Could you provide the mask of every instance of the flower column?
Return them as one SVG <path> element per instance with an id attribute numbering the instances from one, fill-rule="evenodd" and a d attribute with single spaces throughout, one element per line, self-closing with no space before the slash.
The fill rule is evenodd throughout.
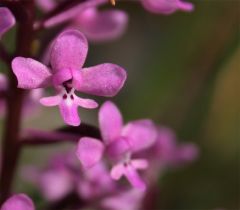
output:
<path id="1" fill-rule="evenodd" d="M 3 155 L 0 182 L 0 206 L 9 195 L 11 190 L 12 180 L 13 180 L 19 154 L 19 147 L 17 142 L 19 138 L 21 118 L 22 104 L 23 100 L 24 90 L 17 88 L 17 82 L 15 77 L 11 70 L 9 73 L 9 84 L 7 102 L 7 113 L 3 139 L 2 152 Z M 31 55 L 31 46 L 33 38 L 34 7 L 34 0 L 19 0 L 21 1 L 7 2 L 2 1 L 4 6 L 6 5 L 12 10 L 19 24 L 18 26 L 16 38 L 17 46 L 16 51 L 16 55 L 27 56 Z"/>

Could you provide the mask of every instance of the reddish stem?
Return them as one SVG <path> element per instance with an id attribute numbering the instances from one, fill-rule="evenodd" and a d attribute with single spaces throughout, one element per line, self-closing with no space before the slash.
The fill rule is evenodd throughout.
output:
<path id="1" fill-rule="evenodd" d="M 1 196 L 0 201 L 0 206 L 8 197 L 10 195 L 16 168 L 18 159 L 20 152 L 18 144 L 19 134 L 20 134 L 21 114 L 23 101 L 24 91 L 17 88 L 17 81 L 11 70 L 9 73 L 9 88 L 7 94 L 7 113 L 5 126 L 4 131 L 2 151 L 2 165 L 0 181 L 0 192 Z M 22 17 L 16 20 L 19 22 L 17 33 L 17 42 L 16 55 L 21 56 L 29 56 L 31 49 L 31 45 L 33 38 L 34 7 L 34 0 L 24 0 L 20 1 L 13 1 L 12 4 L 13 12 L 16 18 Z M 19 10 L 14 10 L 17 6 Z"/>

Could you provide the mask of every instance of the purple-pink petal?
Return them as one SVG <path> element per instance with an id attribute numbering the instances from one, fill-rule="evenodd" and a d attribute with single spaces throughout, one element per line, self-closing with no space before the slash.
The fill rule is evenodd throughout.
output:
<path id="1" fill-rule="evenodd" d="M 189 163 L 195 160 L 196 160 L 199 155 L 199 151 L 198 147 L 194 144 L 182 144 L 184 145 L 180 145 L 176 153 L 177 159 L 178 164 L 182 164 Z"/>
<path id="2" fill-rule="evenodd" d="M 130 164 L 128 164 L 125 168 L 125 169 L 124 173 L 126 177 L 133 187 L 138 188 L 142 190 L 145 190 L 146 189 L 146 185 L 144 181 L 143 181 L 134 167 Z"/>
<path id="3" fill-rule="evenodd" d="M 51 170 L 47 170 L 41 174 L 38 178 L 38 183 L 42 193 L 47 200 L 54 201 L 58 200 L 62 198 L 72 191 L 74 187 L 71 177 L 67 170 L 61 169 L 49 169 Z"/>
<path id="4" fill-rule="evenodd" d="M 88 8 L 99 6 L 106 3 L 108 1 L 106 0 L 88 0 L 84 2 L 78 2 L 80 3 L 75 6 L 70 8 L 71 9 L 65 10 L 59 14 L 56 15 L 48 19 L 43 23 L 44 27 L 48 28 L 51 27 L 55 26 L 62 23 L 74 18 L 75 17 L 81 12 Z"/>
<path id="5" fill-rule="evenodd" d="M 116 195 L 110 196 L 105 198 L 101 201 L 101 205 L 102 205 L 104 209 L 119 210 L 137 210 L 141 209 L 141 203 L 143 199 L 144 193 L 145 195 L 144 191 L 136 189 L 137 188 L 132 188 L 132 189 L 120 193 Z"/>
<path id="6" fill-rule="evenodd" d="M 99 163 L 95 165 L 87 170 L 84 170 L 83 174 L 83 178 L 79 183 L 78 188 L 78 192 L 82 198 L 87 199 L 93 199 L 97 197 L 101 196 L 107 193 L 112 192 L 116 188 L 115 183 L 111 178 L 108 170 L 104 162 L 99 162 Z"/>
<path id="7" fill-rule="evenodd" d="M 68 81 L 72 79 L 72 71 L 69 69 L 61 69 L 55 73 L 54 74 L 52 80 L 53 85 L 56 87 L 60 85 L 66 81 Z"/>
<path id="8" fill-rule="evenodd" d="M 94 109 L 98 107 L 98 103 L 91 99 L 85 99 L 75 96 L 75 100 L 74 98 L 76 104 L 81 107 L 89 109 Z"/>
<path id="9" fill-rule="evenodd" d="M 146 149 L 150 147 L 154 144 L 156 140 L 157 134 L 156 128 L 154 124 L 151 120 L 136 120 L 138 121 L 133 121 L 129 123 L 123 128 L 122 135 L 127 138 L 130 145 L 131 145 L 132 151 L 136 152 L 141 150 Z"/>
<path id="10" fill-rule="evenodd" d="M 12 63 L 12 67 L 13 71 L 17 78 L 18 82 L 18 86 L 19 88 L 28 89 L 32 89 L 45 87 L 50 84 L 51 77 L 51 73 L 47 67 L 39 62 L 35 60 L 30 58 L 17 57 L 13 59 Z"/>
<path id="11" fill-rule="evenodd" d="M 125 168 L 123 164 L 121 163 L 114 165 L 111 170 L 110 174 L 112 178 L 112 179 L 117 180 L 119 180 L 124 174 Z"/>
<path id="12" fill-rule="evenodd" d="M 83 32 L 87 37 L 90 41 L 100 42 L 101 41 L 109 41 L 115 39 L 119 37 L 123 34 L 125 30 L 127 25 L 128 19 L 127 13 L 123 11 L 114 9 L 110 9 L 105 11 L 98 11 L 98 9 L 94 8 L 89 8 L 87 9 L 86 9 L 77 16 L 74 20 L 73 25 L 79 28 L 81 32 Z"/>
<path id="13" fill-rule="evenodd" d="M 51 106 L 49 107 L 54 106 L 55 106 L 59 105 L 62 99 L 59 95 L 55 95 L 57 96 L 44 97 L 40 99 L 40 103 L 45 106 Z"/>
<path id="14" fill-rule="evenodd" d="M 101 64 L 93 67 L 85 68 L 78 72 L 75 72 L 73 76 L 73 87 L 82 92 L 94 95 L 110 97 L 115 96 L 120 90 L 123 86 L 126 79 L 126 74 L 125 70 L 121 67 L 117 65 L 108 63 L 104 63 L 106 64 Z"/>
<path id="15" fill-rule="evenodd" d="M 76 154 L 78 158 L 82 164 L 84 168 L 88 168 L 92 167 L 98 163 L 101 159 L 104 151 L 104 146 L 100 140 L 88 137 L 84 137 L 82 138 L 81 138 L 78 144 Z"/>
<path id="16" fill-rule="evenodd" d="M 51 47 L 50 60 L 51 65 L 54 73 L 67 69 L 71 71 L 78 70 L 80 70 L 84 63 L 87 55 L 88 49 L 88 44 L 86 39 L 84 35 L 78 31 L 76 30 L 67 30 L 63 32 L 54 40 L 54 41 Z"/>
<path id="17" fill-rule="evenodd" d="M 189 12 L 193 11 L 194 7 L 192 3 L 187 2 L 180 0 L 142 0 L 141 1 L 145 9 L 153 13 L 158 14 L 164 14 L 166 15 L 171 14 L 178 10 Z"/>
<path id="18" fill-rule="evenodd" d="M 132 166 L 136 169 L 143 170 L 141 169 L 146 169 L 148 166 L 149 165 L 147 160 L 143 159 L 135 159 L 131 160 L 131 162 Z"/>
<path id="19" fill-rule="evenodd" d="M 15 195 L 14 195 L 7 200 L 6 200 L 4 204 L 2 205 L 1 210 L 35 210 L 35 209 L 34 205 L 32 201 L 27 195 L 23 194 L 17 194 Z"/>
<path id="20" fill-rule="evenodd" d="M 1 37 L 4 33 L 6 33 L 14 24 L 15 26 L 15 19 L 13 15 L 9 9 L 5 7 L 0 7 L 0 18 L 1 16 L 0 21 L 0 39 Z"/>
<path id="21" fill-rule="evenodd" d="M 123 121 L 122 116 L 116 105 L 110 101 L 106 101 L 101 107 L 99 111 L 99 116 L 98 116 L 101 133 L 103 139 L 106 144 L 108 144 L 115 140 L 118 137 L 120 137 L 122 128 L 123 126 Z"/>
<path id="22" fill-rule="evenodd" d="M 127 138 L 123 137 L 118 137 L 120 138 L 117 138 L 113 141 L 107 145 L 107 149 L 106 151 L 109 157 L 113 159 L 118 159 L 122 157 L 122 156 L 128 152 L 130 152 L 131 148 L 128 142 Z"/>
<path id="23" fill-rule="evenodd" d="M 81 121 L 80 120 L 78 113 L 78 106 L 73 100 L 73 102 L 68 99 L 64 100 L 63 99 L 59 105 L 60 112 L 63 119 L 66 124 L 74 126 L 79 126 Z"/>

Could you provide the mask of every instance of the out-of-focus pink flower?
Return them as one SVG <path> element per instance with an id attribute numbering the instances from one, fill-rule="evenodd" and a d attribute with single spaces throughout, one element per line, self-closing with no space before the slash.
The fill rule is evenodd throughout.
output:
<path id="1" fill-rule="evenodd" d="M 23 174 L 24 179 L 31 182 L 37 186 L 40 190 L 42 194 L 47 200 L 52 201 L 56 201 L 61 199 L 68 195 L 69 193 L 74 192 L 78 193 L 81 199 L 90 200 L 100 197 L 102 197 L 108 193 L 116 191 L 116 186 L 114 181 L 111 178 L 105 165 L 101 162 L 96 165 L 87 171 L 81 169 L 79 162 L 71 151 L 70 153 L 58 154 L 50 159 L 49 165 L 45 168 L 41 170 L 37 169 L 34 167 L 28 167 L 24 169 Z"/>
<path id="2" fill-rule="evenodd" d="M 63 21 L 69 21 L 69 27 L 73 27 L 77 28 L 87 37 L 89 41 L 97 42 L 101 42 L 110 41 L 118 38 L 124 33 L 127 26 L 128 21 L 128 17 L 127 13 L 122 10 L 116 9 L 112 9 L 100 10 L 97 8 L 98 4 L 93 7 L 89 6 L 90 7 L 85 7 L 83 2 L 83 8 L 80 7 L 78 13 L 69 19 Z M 55 8 L 57 4 L 57 2 L 53 0 L 38 0 L 37 2 L 39 7 L 45 12 Z M 62 22 L 58 22 L 58 24 L 60 23 Z"/>
<path id="3" fill-rule="evenodd" d="M 115 192 L 117 189 L 115 183 L 111 178 L 109 174 L 108 170 L 106 166 L 103 162 L 100 162 L 88 170 L 83 170 L 82 173 L 82 177 L 80 181 L 78 182 L 78 186 L 77 190 L 79 195 L 83 198 L 89 200 L 99 197 L 101 197 L 112 192 Z"/>
<path id="4" fill-rule="evenodd" d="M 127 26 L 128 21 L 128 17 L 127 13 L 121 10 L 113 9 L 109 9 L 104 11 L 100 11 L 96 8 L 92 7 L 84 10 L 77 16 L 73 19 L 72 24 L 72 26 L 77 27 L 80 31 L 84 33 L 89 40 L 95 42 L 99 42 L 110 41 L 118 38 L 124 33 Z"/>
<path id="5" fill-rule="evenodd" d="M 82 68 L 86 58 L 88 49 L 88 44 L 84 35 L 76 30 L 66 30 L 57 37 L 51 47 L 50 60 L 51 68 L 49 68 L 43 64 L 30 58 L 16 57 L 12 62 L 12 68 L 18 80 L 18 87 L 25 89 L 46 88 L 44 87 L 53 86 L 56 90 L 58 95 L 43 98 L 39 101 L 46 106 L 59 106 L 60 112 L 65 122 L 70 125 L 77 126 L 80 124 L 80 119 L 78 115 L 78 106 L 91 109 L 96 107 L 99 105 L 93 100 L 80 98 L 75 94 L 75 90 L 89 94 L 108 97 L 116 95 L 123 86 L 126 79 L 126 73 L 123 68 L 115 64 L 107 63 L 102 64 L 92 67 L 86 68 Z"/>
<path id="6" fill-rule="evenodd" d="M 158 131 L 158 135 L 157 139 L 156 144 L 153 149 L 155 150 L 156 157 L 167 167 L 177 167 L 189 163 L 193 161 L 198 157 L 199 153 L 198 147 L 194 144 L 190 143 L 184 144 L 178 144 L 176 139 L 177 139 L 174 132 L 170 129 L 165 127 L 159 127 Z"/>
<path id="7" fill-rule="evenodd" d="M 156 130 L 154 125 L 151 120 L 139 120 L 131 122 L 123 126 L 123 122 L 121 114 L 118 109 L 113 103 L 108 101 L 103 104 L 99 112 L 99 121 L 101 133 L 103 139 L 103 143 L 97 139 L 86 137 L 80 139 L 76 153 L 84 168 L 89 168 L 93 166 L 101 160 L 104 151 L 114 164 L 111 173 L 111 177 L 116 180 L 118 180 L 124 175 L 132 185 L 132 186 L 143 189 L 145 188 L 145 184 L 138 174 L 137 170 L 147 169 L 148 165 L 147 160 L 143 159 L 131 159 L 132 154 L 138 153 L 138 152 L 146 149 L 152 146 L 156 139 Z"/>
<path id="8" fill-rule="evenodd" d="M 146 192 L 142 191 L 133 188 L 127 191 L 120 192 L 119 194 L 107 197 L 101 201 L 101 206 L 110 210 L 137 210 L 141 209 L 141 203 L 145 193 Z"/>
<path id="9" fill-rule="evenodd" d="M 39 169 L 34 166 L 29 166 L 24 168 L 22 175 L 25 180 L 32 183 L 37 186 L 42 194 L 46 200 L 51 201 L 56 201 L 61 199 L 67 195 L 75 190 L 76 182 L 75 178 L 75 174 L 79 174 L 79 170 L 75 166 L 75 161 L 70 157 L 72 157 L 69 153 L 65 154 L 58 154 L 52 157 L 46 167 L 42 169 Z"/>
<path id="10" fill-rule="evenodd" d="M 8 200 L 7 199 L 3 205 L 2 204 L 1 210 L 35 210 L 35 209 L 34 205 L 32 201 L 27 195 L 23 194 L 18 194 L 11 196 Z"/>
<path id="11" fill-rule="evenodd" d="M 169 128 L 160 126 L 158 128 L 158 133 L 155 144 L 150 148 L 142 153 L 140 157 L 145 157 L 149 159 L 149 170 L 145 174 L 146 179 L 153 183 L 157 182 L 159 176 L 163 174 L 167 169 L 174 168 L 178 168 L 186 165 L 187 164 L 192 162 L 197 159 L 199 155 L 199 151 L 198 147 L 194 144 L 190 143 L 184 144 L 178 144 L 176 136 L 173 130 Z"/>
<path id="12" fill-rule="evenodd" d="M 147 10 L 153 13 L 158 14 L 163 14 L 168 15 L 173 13 L 177 11 L 178 10 L 189 12 L 193 11 L 194 10 L 194 6 L 193 4 L 189 2 L 185 2 L 184 0 L 141 0 L 143 7 Z"/>
<path id="13" fill-rule="evenodd" d="M 23 115 L 28 117 L 31 115 L 32 117 L 32 113 L 36 113 L 36 111 L 39 106 L 39 100 L 42 96 L 42 90 L 40 89 L 34 89 L 36 90 L 32 90 L 25 96 L 24 100 L 23 111 Z M 0 73 L 0 94 L 1 92 L 4 96 L 4 92 L 6 94 L 8 83 L 7 79 L 5 75 Z M 0 117 L 4 116 L 6 111 L 6 102 L 4 97 L 3 97 L 1 98 L 0 99 Z"/>
<path id="14" fill-rule="evenodd" d="M 0 21 L 0 39 L 1 37 L 4 33 L 5 33 L 11 28 L 15 25 L 15 19 L 13 15 L 9 9 L 5 7 L 0 7 L 0 18 L 1 16 Z"/>

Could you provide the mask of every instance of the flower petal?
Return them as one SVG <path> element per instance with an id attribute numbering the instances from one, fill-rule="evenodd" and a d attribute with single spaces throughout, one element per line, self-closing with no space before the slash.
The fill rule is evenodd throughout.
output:
<path id="1" fill-rule="evenodd" d="M 95 95 L 111 97 L 117 94 L 123 86 L 126 79 L 126 73 L 124 69 L 117 65 L 108 63 L 104 63 L 106 64 L 101 64 L 96 66 L 82 69 L 82 71 L 78 72 L 74 72 L 73 77 L 73 87 L 82 92 Z"/>
<path id="2" fill-rule="evenodd" d="M 124 165 L 121 163 L 120 164 L 116 164 L 114 167 L 113 165 L 113 168 L 111 169 L 110 176 L 113 178 L 111 179 L 118 180 L 123 176 L 125 169 Z"/>
<path id="3" fill-rule="evenodd" d="M 180 10 L 184 11 L 189 12 L 193 11 L 194 7 L 192 3 L 186 2 L 179 0 L 174 0 L 168 1 L 170 0 L 144 0 L 140 1 L 142 2 L 144 8 L 149 11 L 156 14 L 163 14 L 168 15 L 173 13 L 179 9 Z"/>
<path id="4" fill-rule="evenodd" d="M 120 138 L 117 138 L 108 145 L 107 149 L 107 153 L 110 158 L 115 159 L 121 158 L 122 156 L 123 155 L 130 151 L 130 146 L 126 138 L 122 137 L 118 137 Z"/>
<path id="5" fill-rule="evenodd" d="M 133 187 L 134 187 L 144 190 L 146 189 L 146 185 L 139 175 L 135 168 L 131 165 L 127 165 L 129 166 L 125 167 L 125 171 L 124 173 L 126 177 Z"/>
<path id="6" fill-rule="evenodd" d="M 129 143 L 131 146 L 133 151 L 135 152 L 146 149 L 153 145 L 156 140 L 157 134 L 157 132 L 155 126 L 151 120 L 138 120 L 129 123 L 125 126 L 124 127 L 122 131 L 122 135 L 128 139 Z"/>
<path id="7" fill-rule="evenodd" d="M 143 159 L 135 159 L 131 160 L 131 162 L 132 166 L 136 169 L 146 169 L 148 166 L 149 165 L 147 160 Z"/>
<path id="8" fill-rule="evenodd" d="M 79 70 L 83 65 L 87 56 L 88 46 L 87 40 L 83 34 L 76 30 L 67 30 L 63 32 L 55 39 L 55 40 L 52 45 L 52 47 L 50 57 L 50 62 L 53 69 L 55 73 L 64 69 L 75 70 Z"/>
<path id="9" fill-rule="evenodd" d="M 62 69 L 60 70 L 53 75 L 53 77 L 52 81 L 55 87 L 59 86 L 57 85 L 62 85 L 63 82 L 64 84 L 64 82 L 72 79 L 72 73 L 70 69 Z"/>
<path id="10" fill-rule="evenodd" d="M 40 103 L 45 106 L 54 106 L 59 105 L 62 99 L 59 95 L 57 95 L 55 96 L 45 97 L 40 99 Z"/>
<path id="11" fill-rule="evenodd" d="M 17 78 L 18 82 L 18 86 L 19 88 L 28 89 L 33 89 L 38 88 L 45 87 L 50 84 L 51 74 L 49 70 L 46 66 L 39 62 L 30 58 L 17 57 L 13 59 L 12 63 L 12 67 L 13 71 Z"/>
<path id="12" fill-rule="evenodd" d="M 69 102 L 68 99 L 66 100 L 62 100 L 62 101 L 59 105 L 60 112 L 62 117 L 63 117 L 64 122 L 69 125 L 75 126 L 79 126 L 80 124 L 80 119 L 78 113 L 78 108 L 77 104 L 74 103 L 74 100 L 73 102 Z"/>
<path id="13" fill-rule="evenodd" d="M 192 161 L 196 160 L 199 155 L 199 151 L 198 147 L 194 144 L 182 144 L 184 145 L 180 145 L 176 152 L 176 161 L 177 165 L 182 165 L 187 163 L 191 163 Z"/>
<path id="14" fill-rule="evenodd" d="M 56 169 L 52 168 L 52 169 L 47 170 L 40 174 L 40 176 L 38 180 L 41 191 L 45 198 L 50 201 L 56 201 L 62 198 L 72 191 L 74 188 L 72 178 L 68 171 L 63 169 Z"/>
<path id="15" fill-rule="evenodd" d="M 35 210 L 35 209 L 34 205 L 32 201 L 27 195 L 23 194 L 16 194 L 11 197 L 2 205 L 1 210 Z"/>
<path id="16" fill-rule="evenodd" d="M 123 34 L 125 30 L 127 25 L 128 19 L 127 13 L 123 11 L 114 9 L 110 9 L 105 11 L 98 11 L 94 6 L 93 8 L 89 8 L 80 13 L 77 18 L 75 18 L 73 25 L 78 27 L 87 37 L 89 40 L 98 42 L 103 41 L 107 41 L 115 39 L 119 37 Z"/>
<path id="17" fill-rule="evenodd" d="M 93 100 L 89 99 L 85 99 L 75 96 L 75 100 L 74 98 L 76 104 L 81 107 L 89 109 L 93 109 L 98 107 L 98 103 Z"/>
<path id="18" fill-rule="evenodd" d="M 82 164 L 84 168 L 88 168 L 92 167 L 100 161 L 102 157 L 104 150 L 104 146 L 100 140 L 88 137 L 84 137 L 82 138 L 81 138 L 78 144 L 76 154 L 78 158 Z"/>
<path id="19" fill-rule="evenodd" d="M 0 37 L 6 32 L 14 25 L 15 25 L 15 19 L 13 15 L 9 9 L 5 7 L 1 7 L 0 10 L 0 18 L 1 16 L 0 23 Z"/>
<path id="20" fill-rule="evenodd" d="M 122 116 L 120 112 L 114 103 L 107 101 L 102 105 L 100 109 L 98 119 L 99 117 L 99 124 L 101 132 L 102 137 L 105 143 L 108 144 L 118 137 L 120 137 L 121 132 L 123 124 Z"/>
<path id="21" fill-rule="evenodd" d="M 101 205 L 104 209 L 119 210 L 137 210 L 141 209 L 143 198 L 145 194 L 145 192 L 137 189 L 135 188 L 131 188 L 130 190 L 124 191 L 121 192 L 112 196 L 111 195 L 106 197 L 101 200 Z"/>

